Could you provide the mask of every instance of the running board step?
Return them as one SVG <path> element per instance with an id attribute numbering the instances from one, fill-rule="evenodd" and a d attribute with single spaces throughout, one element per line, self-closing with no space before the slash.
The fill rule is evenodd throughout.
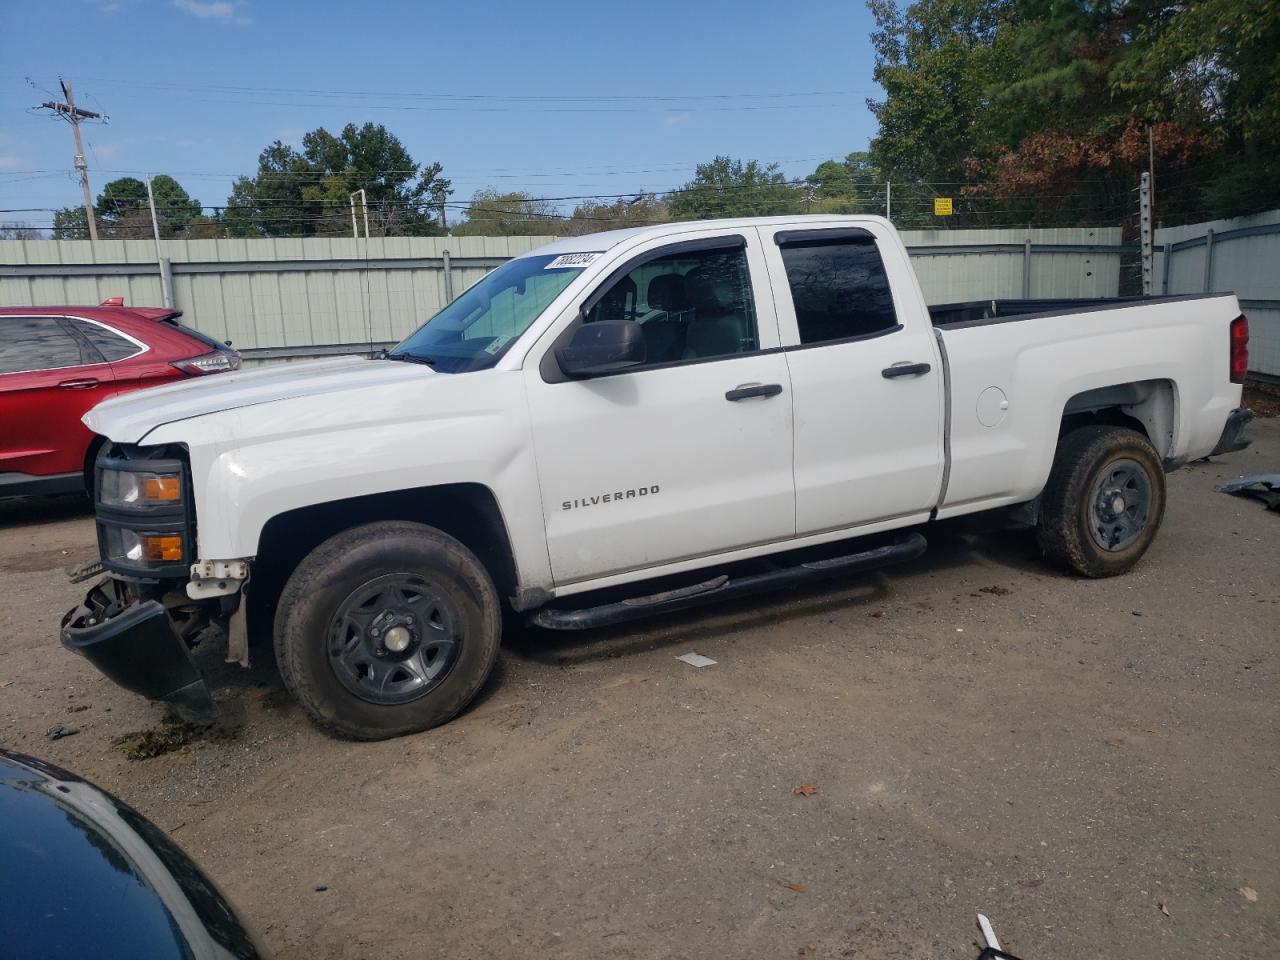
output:
<path id="1" fill-rule="evenodd" d="M 721 575 L 691 586 L 591 607 L 572 609 L 541 608 L 528 617 L 531 624 L 548 629 L 575 630 L 594 628 L 666 612 L 676 611 L 737 596 L 878 568 L 915 559 L 925 551 L 928 543 L 920 533 L 912 532 L 893 543 L 856 553 L 735 578 Z"/>

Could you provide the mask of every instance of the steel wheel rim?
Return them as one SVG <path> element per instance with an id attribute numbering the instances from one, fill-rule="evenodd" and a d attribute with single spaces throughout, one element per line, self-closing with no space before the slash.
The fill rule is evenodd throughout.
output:
<path id="1" fill-rule="evenodd" d="M 332 619 L 327 637 L 329 662 L 337 678 L 349 692 L 368 702 L 384 705 L 405 704 L 427 695 L 443 681 L 458 659 L 462 643 L 460 615 L 446 592 L 422 576 L 401 573 L 382 576 L 361 585 L 340 603 Z"/>
<path id="2" fill-rule="evenodd" d="M 1124 550 L 1137 540 L 1147 525 L 1152 500 L 1152 481 L 1145 467 L 1135 460 L 1124 458 L 1108 463 L 1095 479 L 1089 501 L 1088 519 L 1090 533 L 1097 545 L 1104 550 L 1111 552 Z"/>

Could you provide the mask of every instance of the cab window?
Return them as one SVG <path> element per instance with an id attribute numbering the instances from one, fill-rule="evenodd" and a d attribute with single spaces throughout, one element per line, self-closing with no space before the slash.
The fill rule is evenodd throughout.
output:
<path id="1" fill-rule="evenodd" d="M 745 249 L 739 245 L 723 248 L 676 252 L 643 262 L 613 284 L 591 310 L 584 322 L 619 321 L 626 320 L 638 322 L 645 334 L 647 366 L 754 352 L 759 348 L 758 331 Z"/>
<path id="2" fill-rule="evenodd" d="M 889 280 L 873 237 L 844 237 L 831 240 L 816 238 L 782 244 L 781 252 L 795 310 L 801 345 L 849 339 L 892 330 L 898 326 Z"/>

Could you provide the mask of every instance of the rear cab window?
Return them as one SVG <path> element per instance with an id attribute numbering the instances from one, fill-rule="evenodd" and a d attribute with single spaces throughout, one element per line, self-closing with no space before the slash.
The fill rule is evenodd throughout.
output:
<path id="1" fill-rule="evenodd" d="M 783 231 L 775 235 L 795 311 L 799 342 L 801 346 L 860 339 L 895 332 L 900 328 L 894 305 L 892 291 L 882 258 L 873 235 L 862 229 Z"/>

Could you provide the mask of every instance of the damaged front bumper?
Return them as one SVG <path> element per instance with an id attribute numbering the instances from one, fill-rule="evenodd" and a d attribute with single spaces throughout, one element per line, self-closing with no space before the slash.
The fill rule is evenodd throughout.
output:
<path id="1" fill-rule="evenodd" d="M 208 686 L 197 668 L 186 640 L 176 631 L 165 607 L 155 599 L 130 598 L 120 580 L 110 577 L 91 588 L 82 603 L 64 616 L 59 637 L 64 647 L 85 657 L 115 683 L 146 698 L 167 703 L 184 721 L 211 722 L 216 716 L 216 709 Z"/>

